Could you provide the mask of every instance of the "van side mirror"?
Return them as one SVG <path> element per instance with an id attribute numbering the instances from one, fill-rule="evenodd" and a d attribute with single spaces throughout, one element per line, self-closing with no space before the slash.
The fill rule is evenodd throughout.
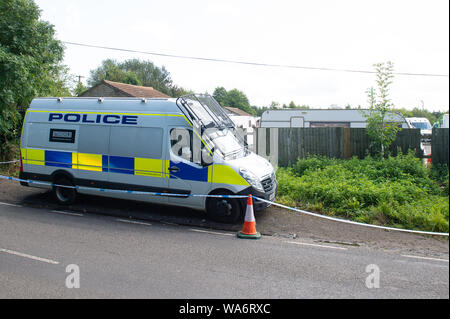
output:
<path id="1" fill-rule="evenodd" d="M 214 148 L 211 149 L 211 154 L 206 147 L 203 147 L 201 151 L 201 165 L 205 167 L 210 165 L 213 164 L 213 160 Z"/>

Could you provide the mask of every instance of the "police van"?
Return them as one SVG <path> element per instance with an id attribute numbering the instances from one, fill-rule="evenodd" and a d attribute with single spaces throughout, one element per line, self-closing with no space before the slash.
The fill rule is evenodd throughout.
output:
<path id="1" fill-rule="evenodd" d="M 222 222 L 237 222 L 245 212 L 245 200 L 231 197 L 206 197 L 189 195 L 252 195 L 272 201 L 276 198 L 277 186 L 273 167 L 268 161 L 250 151 L 234 125 L 223 109 L 211 96 L 203 94 L 193 94 L 174 99 L 116 98 L 40 98 L 34 99 L 26 113 L 22 130 L 20 179 L 47 182 L 55 186 L 23 182 L 24 186 L 52 188 L 56 199 L 61 204 L 70 204 L 74 202 L 78 193 L 104 196 L 186 207 L 206 211 L 211 219 Z M 264 202 L 255 200 L 254 208 L 257 212 L 269 206 Z M 147 193 L 167 193 L 171 196 L 158 196 Z M 80 186 L 75 189 L 60 186 Z"/>

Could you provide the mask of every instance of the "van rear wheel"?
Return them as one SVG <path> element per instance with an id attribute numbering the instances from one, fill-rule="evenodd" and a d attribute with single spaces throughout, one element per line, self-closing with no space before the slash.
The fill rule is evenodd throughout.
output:
<path id="1" fill-rule="evenodd" d="M 234 198 L 221 198 L 209 197 L 206 203 L 206 207 L 208 218 L 214 221 L 225 223 L 236 223 L 243 215 L 243 211 L 238 199 Z M 216 195 L 231 195 L 231 193 L 222 192 L 219 194 L 213 194 Z"/>
<path id="2" fill-rule="evenodd" d="M 64 187 L 58 186 L 54 186 L 53 190 L 55 198 L 59 204 L 65 205 L 69 205 L 74 203 L 76 198 L 76 190 L 73 188 Z M 62 177 L 55 180 L 54 184 L 59 185 L 61 185 L 74 186 L 71 180 L 65 177 Z"/>

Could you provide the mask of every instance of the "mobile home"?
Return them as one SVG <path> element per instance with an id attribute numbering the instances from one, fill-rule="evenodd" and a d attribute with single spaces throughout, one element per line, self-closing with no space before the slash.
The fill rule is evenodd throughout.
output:
<path id="1" fill-rule="evenodd" d="M 275 128 L 290 127 L 294 128 L 335 127 L 366 128 L 367 120 L 364 114 L 368 114 L 368 110 L 326 109 L 313 109 L 299 110 L 284 109 L 280 110 L 268 110 L 263 113 L 261 117 L 261 128 Z M 409 126 L 402 115 L 395 113 L 390 113 L 386 116 L 388 121 L 397 122 L 404 128 L 408 128 Z"/>

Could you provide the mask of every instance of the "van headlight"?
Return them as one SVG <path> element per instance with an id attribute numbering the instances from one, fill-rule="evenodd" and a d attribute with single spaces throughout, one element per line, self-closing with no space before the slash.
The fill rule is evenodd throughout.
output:
<path id="1" fill-rule="evenodd" d="M 241 168 L 240 171 L 241 176 L 252 186 L 256 189 L 262 192 L 264 192 L 263 186 L 262 185 L 259 179 L 251 172 L 243 168 Z"/>

